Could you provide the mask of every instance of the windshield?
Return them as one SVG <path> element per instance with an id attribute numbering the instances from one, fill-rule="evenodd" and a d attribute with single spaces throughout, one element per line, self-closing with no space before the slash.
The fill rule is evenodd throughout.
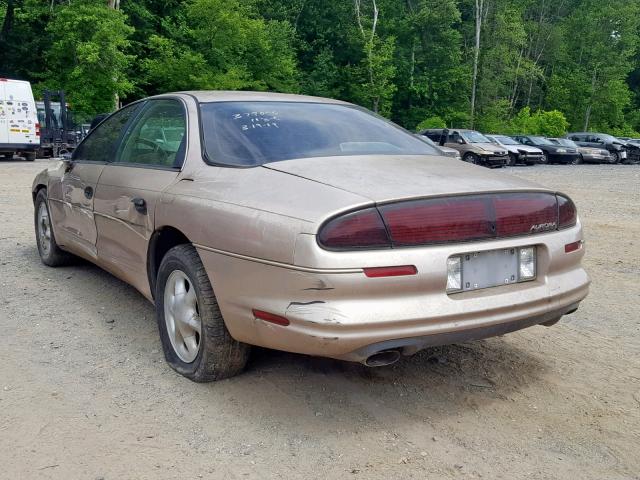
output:
<path id="1" fill-rule="evenodd" d="M 466 132 L 461 132 L 461 135 L 467 143 L 491 143 L 487 137 L 478 132 L 474 131 L 470 131 Z"/>
<path id="2" fill-rule="evenodd" d="M 601 140 L 604 140 L 605 142 L 620 143 L 622 142 L 618 139 L 610 135 L 606 134 L 600 134 L 599 136 Z"/>
<path id="3" fill-rule="evenodd" d="M 577 144 L 573 141 L 569 139 L 561 138 L 557 138 L 555 139 L 551 139 L 553 142 L 563 146 L 574 148 L 577 148 Z"/>
<path id="4" fill-rule="evenodd" d="M 521 145 L 519 142 L 510 137 L 504 136 L 496 136 L 492 137 L 494 138 L 499 142 L 504 145 Z"/>
<path id="5" fill-rule="evenodd" d="M 553 143 L 544 137 L 532 136 L 528 138 L 535 144 L 540 145 L 553 145 Z"/>
<path id="6" fill-rule="evenodd" d="M 257 166 L 265 163 L 313 157 L 366 155 L 439 155 L 438 151 L 430 145 L 395 125 L 361 108 L 346 105 L 314 103 L 257 101 L 253 102 L 214 102 L 201 104 L 201 117 L 206 155 L 209 161 L 219 164 L 239 166 Z"/>

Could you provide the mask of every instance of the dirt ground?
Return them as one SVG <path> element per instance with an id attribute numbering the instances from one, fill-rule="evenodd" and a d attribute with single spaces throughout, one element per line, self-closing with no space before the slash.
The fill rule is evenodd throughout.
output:
<path id="1" fill-rule="evenodd" d="M 360 365 L 265 350 L 255 351 L 246 374 L 213 384 L 196 384 L 174 373 L 163 361 L 152 305 L 130 287 L 88 263 L 54 270 L 40 263 L 34 241 L 30 187 L 33 176 L 50 162 L 4 162 L 0 166 L 0 479 L 145 479 L 200 478 L 249 479 L 286 478 L 420 479 L 457 478 L 514 479 L 640 479 L 640 166 L 552 166 L 522 167 L 496 172 L 529 178 L 571 194 L 578 206 L 586 229 L 586 266 L 593 280 L 591 293 L 578 311 L 551 328 L 537 327 L 498 338 L 428 350 L 388 368 L 368 369 Z"/>

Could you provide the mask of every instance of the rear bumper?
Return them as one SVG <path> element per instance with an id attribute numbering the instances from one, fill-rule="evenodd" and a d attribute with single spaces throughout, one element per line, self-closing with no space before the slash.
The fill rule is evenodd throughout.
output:
<path id="1" fill-rule="evenodd" d="M 323 270 L 312 268 L 296 269 L 233 256 L 198 246 L 199 253 L 210 277 L 226 324 L 232 336 L 242 342 L 286 351 L 361 362 L 371 354 L 384 349 L 397 348 L 405 354 L 411 354 L 427 346 L 470 340 L 509 332 L 537 324 L 555 321 L 575 308 L 587 296 L 590 280 L 579 264 L 585 249 L 566 254 L 563 245 L 582 239 L 581 230 L 579 226 L 572 229 L 522 238 L 462 245 L 425 247 L 372 253 L 358 252 L 352 255 L 354 268 Z M 450 255 L 482 250 L 516 247 L 536 244 L 538 251 L 538 277 L 535 281 L 449 295 L 445 294 L 446 276 L 446 260 Z M 367 278 L 357 266 L 364 267 L 411 264 L 418 268 L 418 275 L 401 277 Z M 258 309 L 288 318 L 289 326 L 276 325 L 253 318 L 252 309 Z M 304 245 L 305 239 L 295 249 L 302 253 L 313 245 Z M 329 256 L 342 254 L 326 251 Z"/>

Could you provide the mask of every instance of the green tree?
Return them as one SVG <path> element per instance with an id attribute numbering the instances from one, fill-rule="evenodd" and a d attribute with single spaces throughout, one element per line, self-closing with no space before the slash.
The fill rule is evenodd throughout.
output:
<path id="1" fill-rule="evenodd" d="M 128 38 L 134 29 L 126 24 L 126 17 L 122 12 L 109 8 L 106 2 L 90 1 L 76 1 L 71 4 L 65 4 L 55 7 L 52 17 L 47 26 L 47 31 L 51 38 L 51 45 L 44 53 L 46 69 L 39 75 L 43 80 L 39 87 L 62 89 L 67 92 L 67 97 L 77 112 L 89 115 L 114 110 L 114 97 L 124 95 L 132 90 L 132 85 L 125 73 L 134 56 L 125 53 L 130 44 Z"/>
<path id="2" fill-rule="evenodd" d="M 149 55 L 144 61 L 145 78 L 156 91 L 183 89 L 216 89 L 297 91 L 299 87 L 295 56 L 292 46 L 293 31 L 287 22 L 261 19 L 251 5 L 235 0 L 196 0 L 186 5 L 175 18 L 175 23 L 168 28 L 168 38 L 155 35 L 150 38 Z"/>

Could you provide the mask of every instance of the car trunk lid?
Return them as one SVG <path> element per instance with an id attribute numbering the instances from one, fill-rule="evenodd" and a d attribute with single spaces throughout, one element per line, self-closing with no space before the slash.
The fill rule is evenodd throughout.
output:
<path id="1" fill-rule="evenodd" d="M 544 187 L 501 171 L 494 171 L 449 158 L 433 156 L 408 156 L 374 155 L 366 156 L 324 157 L 282 161 L 262 165 L 265 168 L 324 184 L 365 197 L 375 202 L 385 202 L 403 199 L 466 193 L 534 190 L 549 191 Z"/>

